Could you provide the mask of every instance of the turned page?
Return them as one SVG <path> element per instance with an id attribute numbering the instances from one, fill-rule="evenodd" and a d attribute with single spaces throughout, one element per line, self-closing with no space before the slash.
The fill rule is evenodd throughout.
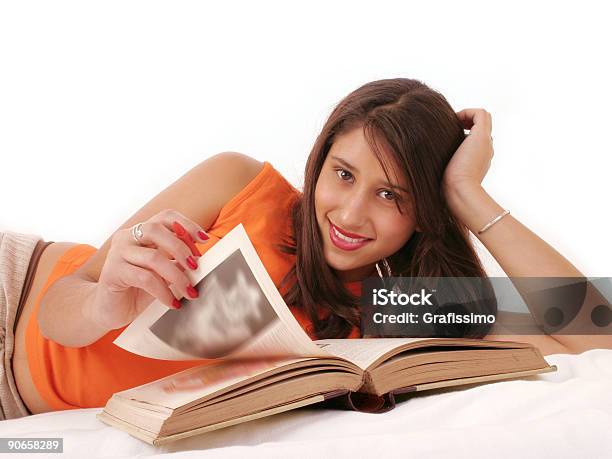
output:
<path id="1" fill-rule="evenodd" d="M 251 359 L 285 357 L 330 357 L 325 350 L 315 345 L 296 320 L 282 298 L 260 259 L 242 224 L 238 224 L 199 259 L 197 271 L 184 271 L 200 294 L 197 300 L 181 300 L 182 306 L 179 310 L 170 309 L 156 299 L 115 339 L 114 343 L 126 350 L 146 357 L 167 360 L 232 359 Z M 181 298 L 180 292 L 172 290 L 176 297 Z"/>

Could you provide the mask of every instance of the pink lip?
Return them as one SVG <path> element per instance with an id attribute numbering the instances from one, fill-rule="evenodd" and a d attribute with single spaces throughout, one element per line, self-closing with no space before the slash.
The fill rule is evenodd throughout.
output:
<path id="1" fill-rule="evenodd" d="M 365 241 L 358 243 L 350 243 L 337 238 L 333 230 L 333 224 L 330 224 L 329 231 L 329 235 L 332 242 L 335 246 L 341 249 L 349 251 L 356 250 L 360 248 L 369 243 L 371 239 L 366 239 Z"/>
<path id="2" fill-rule="evenodd" d="M 353 233 L 348 232 L 343 230 L 335 225 L 330 221 L 330 225 L 337 229 L 340 233 L 347 237 L 349 237 L 355 239 L 371 239 L 364 236 Z"/>

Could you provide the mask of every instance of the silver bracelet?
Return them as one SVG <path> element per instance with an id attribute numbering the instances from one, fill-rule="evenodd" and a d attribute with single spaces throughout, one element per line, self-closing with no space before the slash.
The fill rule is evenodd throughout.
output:
<path id="1" fill-rule="evenodd" d="M 478 230 L 478 234 L 481 234 L 501 219 L 506 215 L 510 213 L 510 210 L 506 210 L 503 212 L 488 223 L 479 231 Z"/>

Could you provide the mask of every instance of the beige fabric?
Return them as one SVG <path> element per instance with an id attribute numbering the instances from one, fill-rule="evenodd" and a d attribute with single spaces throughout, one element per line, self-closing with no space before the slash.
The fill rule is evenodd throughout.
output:
<path id="1" fill-rule="evenodd" d="M 10 232 L 0 232 L 0 420 L 11 419 L 27 416 L 29 413 L 17 390 L 13 373 L 12 362 L 14 347 L 14 335 L 13 331 L 16 313 L 32 255 L 40 236 Z"/>

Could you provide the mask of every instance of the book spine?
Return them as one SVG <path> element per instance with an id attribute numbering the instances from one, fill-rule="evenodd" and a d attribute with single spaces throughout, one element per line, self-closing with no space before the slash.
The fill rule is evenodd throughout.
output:
<path id="1" fill-rule="evenodd" d="M 353 392 L 346 390 L 333 392 L 326 395 L 324 404 L 331 408 L 336 408 L 371 413 L 383 413 L 389 411 L 396 406 L 395 395 L 407 393 L 416 391 L 416 387 L 405 387 L 380 396 L 372 394 L 357 392 Z"/>

